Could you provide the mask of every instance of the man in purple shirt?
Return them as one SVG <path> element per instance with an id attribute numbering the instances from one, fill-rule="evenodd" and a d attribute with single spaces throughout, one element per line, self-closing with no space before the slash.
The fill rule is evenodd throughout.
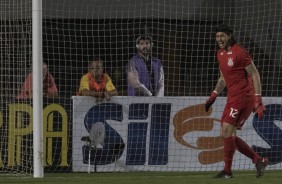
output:
<path id="1" fill-rule="evenodd" d="M 137 38 L 136 43 L 137 53 L 132 57 L 128 64 L 127 68 L 128 90 L 128 96 L 156 96 L 160 97 L 164 96 L 164 73 L 162 64 L 158 58 L 152 56 L 151 52 L 153 44 L 152 39 L 149 35 L 141 35 Z"/>

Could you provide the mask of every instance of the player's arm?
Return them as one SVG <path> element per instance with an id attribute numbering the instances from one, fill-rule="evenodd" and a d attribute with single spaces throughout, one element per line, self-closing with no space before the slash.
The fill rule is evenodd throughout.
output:
<path id="1" fill-rule="evenodd" d="M 80 82 L 80 89 L 79 89 L 81 97 L 82 96 L 92 96 L 98 98 L 104 98 L 104 91 L 96 91 L 90 90 L 89 85 L 89 80 L 87 76 L 85 76 L 87 75 L 83 76 Z"/>
<path id="2" fill-rule="evenodd" d="M 155 96 L 162 97 L 164 96 L 164 71 L 162 65 L 160 71 L 159 75 L 158 90 L 157 95 Z"/>
<path id="3" fill-rule="evenodd" d="M 32 74 L 30 73 L 26 78 L 23 84 L 22 88 L 23 94 L 24 92 L 23 96 L 28 98 L 31 99 L 33 95 L 32 84 Z"/>
<path id="4" fill-rule="evenodd" d="M 226 84 L 225 80 L 221 71 L 220 72 L 220 76 L 217 82 L 216 86 L 214 90 L 217 94 L 220 94 L 226 86 Z"/>
<path id="5" fill-rule="evenodd" d="M 139 88 L 140 84 L 138 73 L 136 70 L 135 66 L 134 65 L 134 61 L 132 60 L 130 60 L 127 67 L 127 78 L 128 84 L 134 88 Z"/>
<path id="6" fill-rule="evenodd" d="M 81 95 L 84 96 L 92 96 L 98 98 L 104 98 L 104 91 L 98 91 L 100 92 L 94 91 L 92 91 L 88 89 L 85 88 L 81 90 Z"/>
<path id="7" fill-rule="evenodd" d="M 252 64 L 250 64 L 246 67 L 245 68 L 246 72 L 247 70 L 248 75 L 252 76 L 253 85 L 255 93 L 256 94 L 262 95 L 261 94 L 261 82 L 259 73 L 255 66 L 253 62 L 250 63 Z"/>
<path id="8" fill-rule="evenodd" d="M 55 81 L 52 75 L 50 74 L 48 74 L 49 80 L 48 79 L 49 84 L 48 84 L 49 86 L 47 94 L 42 94 L 45 95 L 46 95 L 47 98 L 57 98 L 58 96 L 58 91 L 57 87 L 55 83 Z"/>
<path id="9" fill-rule="evenodd" d="M 111 78 L 106 74 L 105 75 L 107 79 L 106 88 L 106 89 L 104 94 L 106 99 L 109 100 L 111 100 L 109 99 L 113 96 L 117 96 L 118 94 L 116 89 L 113 83 L 112 82 Z"/>
<path id="10" fill-rule="evenodd" d="M 214 90 L 211 94 L 210 97 L 206 100 L 205 109 L 207 113 L 209 109 L 215 101 L 219 93 L 220 94 L 226 86 L 226 84 L 225 80 L 221 71 L 220 72 L 220 76 L 217 82 L 216 86 Z"/>
<path id="11" fill-rule="evenodd" d="M 57 98 L 58 96 L 58 92 L 53 92 L 51 93 L 47 93 L 46 96 L 48 98 Z M 43 93 L 43 95 L 44 95 L 44 94 Z"/>
<path id="12" fill-rule="evenodd" d="M 118 94 L 116 89 L 114 89 L 110 91 L 105 91 L 104 95 L 105 95 L 106 100 L 110 101 L 108 100 L 110 100 L 112 96 L 117 96 Z"/>
<path id="13" fill-rule="evenodd" d="M 107 94 L 110 96 L 117 96 L 118 94 L 116 89 L 109 91 L 107 91 Z"/>
<path id="14" fill-rule="evenodd" d="M 252 77 L 253 85 L 255 93 L 255 100 L 254 109 L 253 111 L 258 114 L 259 119 L 263 117 L 264 116 L 265 108 L 262 101 L 261 92 L 261 82 L 259 73 L 253 62 L 250 62 L 252 63 L 245 67 L 245 69 L 250 76 Z"/>
<path id="15" fill-rule="evenodd" d="M 149 89 L 147 89 L 145 85 L 141 83 L 139 79 L 139 75 L 134 65 L 134 62 L 131 60 L 129 63 L 127 73 L 128 80 L 128 84 L 134 88 L 136 89 L 134 90 L 139 90 L 141 92 L 145 95 L 148 96 L 152 96 L 152 94 Z"/>

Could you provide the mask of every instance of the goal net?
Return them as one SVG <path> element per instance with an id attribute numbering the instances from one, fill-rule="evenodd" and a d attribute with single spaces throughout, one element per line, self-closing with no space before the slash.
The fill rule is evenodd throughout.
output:
<path id="1" fill-rule="evenodd" d="M 16 97 L 18 93 L 25 76 L 30 72 L 32 53 L 32 48 L 31 43 L 32 39 L 31 26 L 32 25 L 31 18 L 31 0 L 26 1 L 6 0 L 0 0 L 0 20 L 1 28 L 0 45 L 1 59 L 0 66 L 0 102 L 0 116 L 0 172 L 7 173 L 32 173 L 32 161 L 33 157 L 32 152 L 32 122 L 30 125 L 30 118 L 26 119 L 32 113 L 30 100 L 25 102 L 27 103 L 21 104 L 16 102 Z"/>
<path id="2" fill-rule="evenodd" d="M 267 109 L 265 118 L 260 121 L 252 114 L 247 120 L 242 131 L 237 132 L 239 136 L 260 155 L 270 159 L 269 170 L 282 170 L 282 128 L 281 123 L 282 85 L 280 84 L 282 43 L 281 26 L 281 1 L 253 0 L 178 0 L 174 1 L 134 0 L 70 0 L 66 1 L 50 0 L 43 0 L 43 58 L 46 68 L 41 71 L 45 78 L 43 93 L 43 122 L 37 122 L 43 124 L 43 163 L 45 172 L 110 172 L 119 171 L 123 172 L 138 171 L 221 171 L 223 166 L 223 143 L 219 136 L 220 120 L 226 100 L 226 90 L 221 94 L 212 108 L 212 112 L 205 113 L 203 104 L 216 85 L 219 73 L 216 57 L 215 27 L 223 23 L 228 25 L 233 29 L 237 42 L 241 44 L 252 54 L 254 62 L 261 76 L 263 100 Z M 31 1 L 1 0 L 1 56 L 0 89 L 1 93 L 0 126 L 0 171 L 4 173 L 18 172 L 33 173 L 32 96 L 22 89 L 32 68 Z M 164 96 L 129 96 L 127 79 L 128 63 L 137 54 L 138 37 L 145 34 L 149 35 L 153 43 L 149 58 L 158 58 L 162 65 L 164 76 Z M 91 70 L 89 63 L 97 58 L 103 59 L 103 68 L 110 78 L 118 93 L 109 100 L 98 101 L 93 96 L 78 96 L 82 77 Z M 238 152 L 235 152 L 233 170 L 255 170 L 251 160 Z"/>

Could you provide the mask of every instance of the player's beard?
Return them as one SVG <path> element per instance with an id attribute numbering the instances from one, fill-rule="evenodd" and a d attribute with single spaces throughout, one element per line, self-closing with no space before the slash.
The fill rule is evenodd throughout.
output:
<path id="1" fill-rule="evenodd" d="M 145 48 L 139 51 L 139 52 L 144 58 L 148 58 L 150 54 L 150 49 Z"/>

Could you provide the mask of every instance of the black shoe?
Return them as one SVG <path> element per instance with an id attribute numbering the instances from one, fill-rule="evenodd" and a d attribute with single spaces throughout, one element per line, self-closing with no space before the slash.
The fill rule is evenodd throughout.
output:
<path id="1" fill-rule="evenodd" d="M 229 174 L 224 171 L 221 172 L 212 178 L 233 178 L 232 174 Z"/>
<path id="2" fill-rule="evenodd" d="M 262 160 L 258 161 L 256 165 L 257 175 L 257 177 L 263 176 L 266 166 L 270 163 L 269 162 L 267 158 L 262 158 Z"/>
<path id="3" fill-rule="evenodd" d="M 81 141 L 90 142 L 92 141 L 90 139 L 89 136 L 84 136 L 81 138 Z"/>

